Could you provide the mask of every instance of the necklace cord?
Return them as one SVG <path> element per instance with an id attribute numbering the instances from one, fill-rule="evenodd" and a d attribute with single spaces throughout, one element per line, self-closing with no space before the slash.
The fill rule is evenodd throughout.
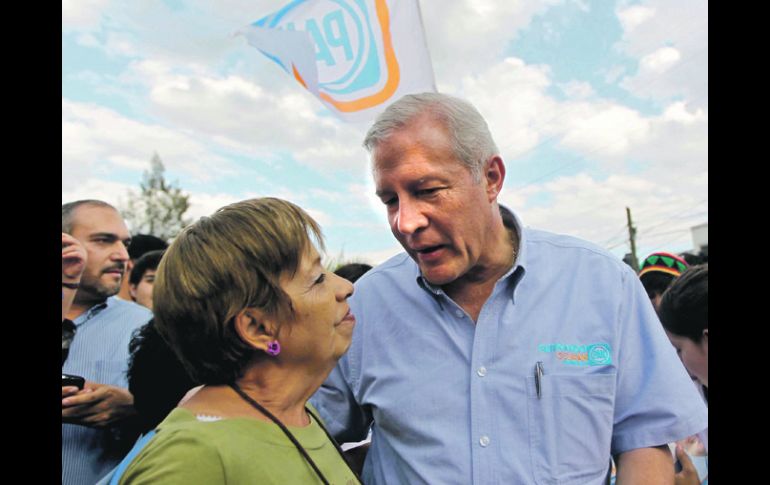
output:
<path id="1" fill-rule="evenodd" d="M 324 485 L 329 485 L 328 481 L 315 463 L 305 449 L 282 422 L 254 399 L 249 396 L 235 383 L 228 384 L 240 397 L 275 423 L 291 441 L 303 457 L 310 465 L 321 480 Z M 345 458 L 344 453 L 318 417 L 305 405 L 306 411 L 316 422 L 324 432 L 337 451 L 344 462 L 361 484 L 361 480 L 357 473 L 352 469 Z"/>

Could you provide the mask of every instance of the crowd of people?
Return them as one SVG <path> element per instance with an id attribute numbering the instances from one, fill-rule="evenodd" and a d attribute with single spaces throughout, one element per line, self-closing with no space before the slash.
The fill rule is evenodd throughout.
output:
<path id="1" fill-rule="evenodd" d="M 363 140 L 371 158 L 373 180 L 394 237 L 405 251 L 376 267 L 355 263 L 329 271 L 322 263 L 324 243 L 321 226 L 293 202 L 265 196 L 228 205 L 184 228 L 169 244 L 147 235 L 131 236 L 118 210 L 100 200 L 81 200 L 62 205 L 62 484 L 204 483 L 347 484 L 706 483 L 707 478 L 691 459 L 695 445 L 708 449 L 708 264 L 690 266 L 675 254 L 654 253 L 636 270 L 590 242 L 526 227 L 517 213 L 497 203 L 507 169 L 483 118 L 469 102 L 442 93 L 409 94 L 389 106 L 375 121 Z"/>

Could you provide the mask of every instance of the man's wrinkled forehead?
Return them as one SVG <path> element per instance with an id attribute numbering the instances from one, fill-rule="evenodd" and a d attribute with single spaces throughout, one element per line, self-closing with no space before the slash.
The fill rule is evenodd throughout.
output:
<path id="1" fill-rule="evenodd" d="M 94 234 L 101 233 L 113 234 L 118 238 L 122 240 L 130 237 L 128 229 L 123 218 L 117 210 L 111 207 L 99 206 L 92 206 L 84 205 L 75 209 L 72 214 L 71 225 L 72 233 L 78 233 L 82 237 L 88 237 Z"/>
<path id="2" fill-rule="evenodd" d="M 371 171 L 393 169 L 405 160 L 418 153 L 423 153 L 443 151 L 451 151 L 453 147 L 448 131 L 442 123 L 430 117 L 423 116 L 412 120 L 407 124 L 392 131 L 373 148 L 371 154 Z"/>

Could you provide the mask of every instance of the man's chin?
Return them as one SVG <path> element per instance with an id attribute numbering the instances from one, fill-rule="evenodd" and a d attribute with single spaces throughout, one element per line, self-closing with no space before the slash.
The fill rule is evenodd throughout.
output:
<path id="1" fill-rule="evenodd" d="M 454 281 L 457 277 L 455 273 L 446 268 L 438 267 L 425 267 L 420 264 L 420 270 L 422 275 L 431 285 L 440 286 L 448 284 Z"/>
<path id="2" fill-rule="evenodd" d="M 102 285 L 97 288 L 95 288 L 93 292 L 100 297 L 104 299 L 108 298 L 115 295 L 119 293 L 120 289 L 120 284 L 115 285 Z"/>

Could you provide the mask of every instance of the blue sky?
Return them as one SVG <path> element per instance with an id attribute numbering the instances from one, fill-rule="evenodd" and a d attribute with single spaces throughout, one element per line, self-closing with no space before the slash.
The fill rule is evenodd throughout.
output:
<path id="1" fill-rule="evenodd" d="M 637 251 L 640 258 L 655 250 L 684 251 L 693 248 L 690 228 L 708 221 L 708 3 L 700 1 L 601 1 L 421 0 L 420 5 L 438 90 L 470 99 L 486 117 L 507 166 L 507 177 L 500 200 L 519 214 L 525 225 L 581 237 L 607 248 L 620 258 L 628 251 L 625 207 L 630 207 L 638 230 Z M 387 227 L 384 209 L 373 194 L 366 152 L 359 146 L 367 125 L 345 123 L 329 115 L 323 105 L 233 31 L 281 8 L 289 1 L 161 1 L 64 0 L 62 6 L 62 201 L 97 197 L 121 206 L 129 190 L 136 190 L 154 152 L 163 159 L 168 180 L 177 181 L 191 196 L 190 217 L 205 216 L 225 204 L 250 197 L 274 195 L 295 201 L 317 218 L 326 233 L 328 255 L 377 263 L 401 250 Z"/>

